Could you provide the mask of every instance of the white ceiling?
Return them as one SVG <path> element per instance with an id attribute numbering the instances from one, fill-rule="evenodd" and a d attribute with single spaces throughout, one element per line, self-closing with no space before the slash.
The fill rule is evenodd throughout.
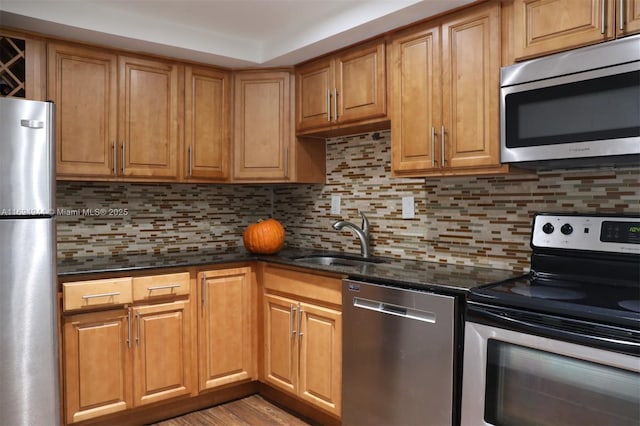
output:
<path id="1" fill-rule="evenodd" d="M 0 25 L 32 31 L 68 39 L 163 55 L 227 67 L 274 66 L 292 65 L 416 21 L 471 2 L 476 0 L 0 0 Z"/>

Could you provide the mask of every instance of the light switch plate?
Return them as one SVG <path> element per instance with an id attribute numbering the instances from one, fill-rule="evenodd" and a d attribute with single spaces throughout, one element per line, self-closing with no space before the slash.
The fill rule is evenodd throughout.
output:
<path id="1" fill-rule="evenodd" d="M 341 211 L 341 199 L 340 195 L 332 195 L 331 198 L 331 214 L 334 215 L 340 215 Z"/>
<path id="2" fill-rule="evenodd" d="M 414 198 L 413 196 L 405 196 L 407 197 L 402 197 L 402 218 L 405 219 L 412 219 L 415 217 Z"/>

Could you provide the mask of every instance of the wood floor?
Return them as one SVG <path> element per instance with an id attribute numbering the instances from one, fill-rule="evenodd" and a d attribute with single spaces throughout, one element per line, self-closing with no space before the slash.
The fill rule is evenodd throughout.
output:
<path id="1" fill-rule="evenodd" d="M 267 426 L 276 425 L 299 426 L 307 426 L 311 424 L 298 418 L 265 400 L 260 395 L 253 395 L 249 397 L 207 409 L 191 413 L 155 424 L 154 426 L 190 426 L 194 425 L 203 426 Z"/>

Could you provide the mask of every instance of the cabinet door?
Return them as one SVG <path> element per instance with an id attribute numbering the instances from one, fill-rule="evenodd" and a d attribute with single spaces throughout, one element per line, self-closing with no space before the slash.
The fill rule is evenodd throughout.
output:
<path id="1" fill-rule="evenodd" d="M 64 387 L 66 422 L 73 423 L 132 408 L 130 342 L 131 332 L 128 311 L 122 309 L 63 317 L 63 343 Z"/>
<path id="2" fill-rule="evenodd" d="M 620 19 L 620 10 L 616 10 L 617 14 L 616 29 L 617 27 L 617 36 L 621 36 L 633 34 L 640 32 L 640 0 L 625 0 L 622 3 L 622 22 Z M 617 6 L 620 7 L 620 2 Z"/>
<path id="3" fill-rule="evenodd" d="M 341 312 L 328 308 L 305 303 L 301 303 L 299 313 L 298 311 L 300 326 L 298 332 L 298 336 L 300 348 L 299 385 L 299 397 L 336 415 L 341 416 L 342 354 L 342 325 Z"/>
<path id="4" fill-rule="evenodd" d="M 333 95 L 334 85 L 334 74 L 333 61 L 329 58 L 325 58 L 296 68 L 296 129 L 300 131 L 310 129 L 330 126 L 332 122 L 334 113 Z"/>
<path id="5" fill-rule="evenodd" d="M 115 177 L 115 146 L 117 135 L 117 57 L 102 50 L 79 47 L 51 42 L 48 46 L 48 97 L 56 103 L 56 172 L 58 177 Z"/>
<path id="6" fill-rule="evenodd" d="M 203 272 L 198 275 L 201 294 L 199 312 L 199 387 L 200 391 L 232 383 L 256 378 L 255 337 L 254 312 L 252 300 L 251 267 Z"/>
<path id="7" fill-rule="evenodd" d="M 190 332 L 188 303 L 184 301 L 175 302 L 134 308 L 133 313 L 135 324 L 133 350 L 134 362 L 133 367 L 134 375 L 134 404 L 138 406 L 148 404 L 183 395 L 189 394 L 191 390 L 190 375 Z"/>
<path id="8" fill-rule="evenodd" d="M 219 71 L 211 69 L 187 66 L 185 72 L 185 147 L 184 152 L 186 156 L 184 163 L 185 177 L 192 178 L 214 180 L 226 180 L 229 176 L 229 157 L 230 137 L 229 128 L 230 122 L 231 86 L 229 73 Z"/>
<path id="9" fill-rule="evenodd" d="M 440 167 L 440 142 L 438 137 L 442 121 L 441 116 L 441 101 L 440 38 L 439 26 L 428 25 L 400 34 L 391 41 L 391 82 L 390 95 L 391 103 L 392 171 L 396 174 L 409 174 Z"/>
<path id="10" fill-rule="evenodd" d="M 377 118 L 386 115 L 386 73 L 385 46 L 384 41 L 378 41 L 370 45 L 355 48 L 337 56 L 335 60 L 335 86 L 337 90 L 337 113 L 333 118 L 334 122 L 345 123 L 360 120 Z"/>
<path id="11" fill-rule="evenodd" d="M 593 0 L 515 0 L 513 5 L 514 21 L 513 29 L 514 45 L 514 54 L 516 60 L 550 53 L 599 42 L 613 37 L 615 29 L 614 18 L 615 13 L 613 4 L 619 1 Z"/>
<path id="12" fill-rule="evenodd" d="M 290 299 L 269 294 L 264 294 L 264 378 L 265 382 L 289 393 L 297 393 L 298 357 L 298 340 L 295 335 L 298 326 L 296 314 L 298 302 Z"/>
<path id="13" fill-rule="evenodd" d="M 286 72 L 249 72 L 235 74 L 234 179 L 241 180 L 287 180 L 289 171 L 289 150 L 291 138 L 290 95 L 290 74 Z"/>
<path id="14" fill-rule="evenodd" d="M 173 180 L 178 178 L 178 151 L 179 141 L 178 130 L 179 96 L 178 85 L 179 73 L 177 64 L 132 57 L 120 57 L 120 140 L 119 153 L 121 161 L 119 174 L 130 177 L 156 178 Z"/>
<path id="15" fill-rule="evenodd" d="M 500 165 L 499 146 L 499 115 L 500 23 L 499 17 L 500 5 L 496 1 L 470 9 L 454 16 L 442 24 L 443 96 L 443 112 L 444 134 L 439 136 L 444 139 L 445 161 L 444 167 L 451 169 L 459 169 Z"/>

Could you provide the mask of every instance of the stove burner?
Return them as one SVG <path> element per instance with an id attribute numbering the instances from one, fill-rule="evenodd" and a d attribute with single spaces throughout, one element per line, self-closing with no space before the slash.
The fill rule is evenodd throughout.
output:
<path id="1" fill-rule="evenodd" d="M 631 311 L 640 313 L 640 299 L 631 299 L 629 300 L 625 300 L 618 302 L 618 305 L 624 309 L 626 309 Z"/>
<path id="2" fill-rule="evenodd" d="M 511 289 L 512 292 L 523 296 L 546 299 L 565 300 L 574 300 L 584 298 L 585 294 L 582 292 L 563 288 L 559 288 L 544 286 L 528 286 L 524 287 L 515 287 Z"/>

